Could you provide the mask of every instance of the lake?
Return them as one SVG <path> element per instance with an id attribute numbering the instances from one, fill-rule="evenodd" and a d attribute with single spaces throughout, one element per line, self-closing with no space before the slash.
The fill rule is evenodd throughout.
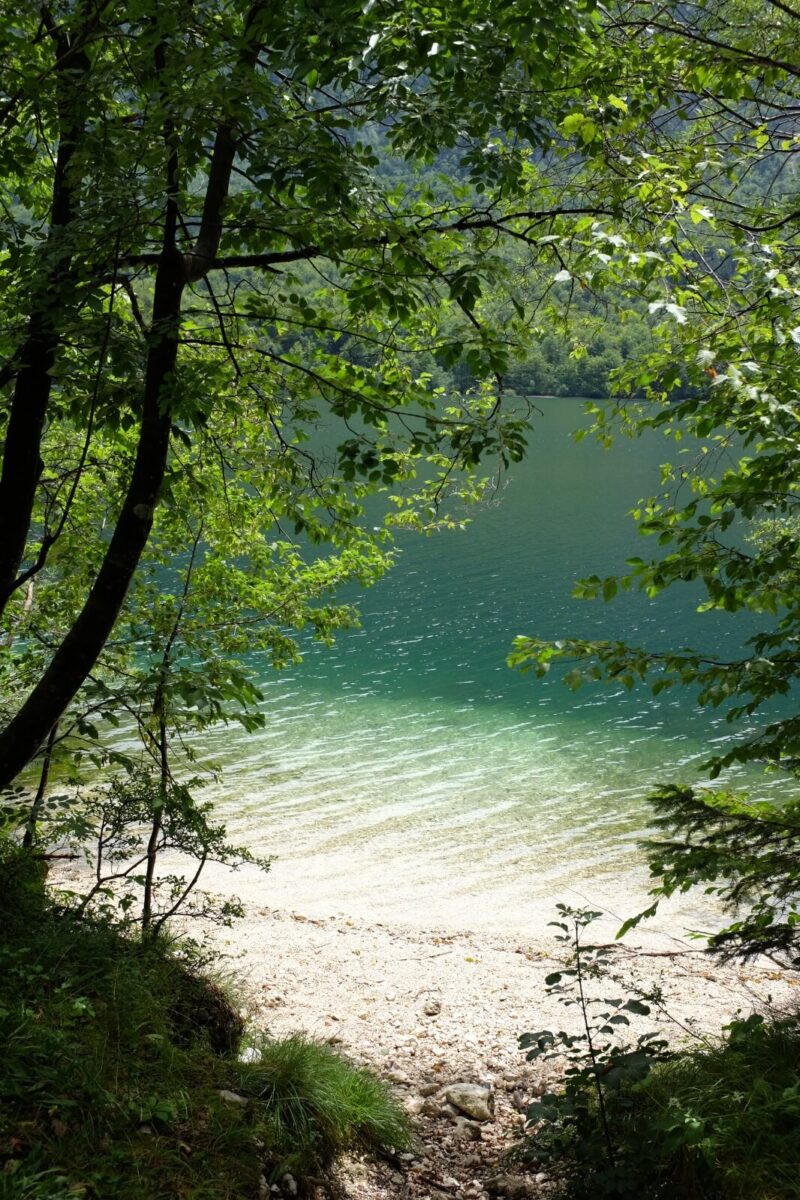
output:
<path id="1" fill-rule="evenodd" d="M 341 636 L 332 650 L 308 642 L 302 666 L 265 678 L 267 728 L 253 735 L 227 728 L 208 737 L 208 751 L 224 765 L 224 782 L 217 791 L 232 833 L 260 851 L 279 855 L 273 870 L 257 887 L 265 903 L 449 922 L 523 924 L 553 902 L 586 896 L 595 904 L 626 910 L 643 892 L 645 876 L 637 843 L 648 823 L 644 794 L 657 781 L 691 781 L 710 746 L 731 735 L 722 715 L 698 710 L 690 693 L 631 692 L 596 685 L 572 694 L 554 674 L 542 681 L 510 671 L 505 660 L 515 635 L 622 637 L 657 650 L 695 643 L 715 652 L 735 649 L 749 628 L 748 619 L 696 612 L 697 593 L 688 587 L 650 601 L 638 594 L 622 594 L 610 604 L 572 600 L 570 592 L 577 577 L 623 570 L 626 556 L 648 554 L 654 543 L 639 536 L 628 511 L 639 498 L 658 490 L 658 465 L 680 451 L 655 433 L 635 443 L 623 438 L 607 451 L 590 438 L 577 444 L 570 434 L 585 421 L 580 400 L 542 400 L 527 460 L 512 468 L 491 501 L 475 511 L 467 531 L 404 537 L 398 566 L 360 600 L 362 628 Z M 755 775 L 761 791 L 777 783 Z"/>

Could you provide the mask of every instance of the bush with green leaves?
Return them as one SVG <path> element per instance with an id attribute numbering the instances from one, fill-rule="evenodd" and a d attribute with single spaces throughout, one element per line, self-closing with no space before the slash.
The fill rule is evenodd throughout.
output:
<path id="1" fill-rule="evenodd" d="M 100 784 L 86 794 L 78 809 L 73 797 L 50 797 L 50 804 L 56 803 L 56 820 L 42 825 L 40 837 L 55 839 L 73 849 L 76 857 L 86 856 L 93 877 L 81 892 L 61 890 L 61 898 L 76 906 L 79 914 L 100 908 L 108 918 L 139 925 L 145 935 L 158 934 L 174 916 L 198 916 L 227 924 L 243 910 L 236 898 L 214 896 L 198 887 L 204 866 L 210 861 L 236 868 L 246 863 L 268 871 L 270 860 L 228 842 L 225 827 L 214 815 L 212 803 L 196 801 L 189 787 L 141 770 L 112 778 L 106 787 Z M 159 869 L 164 858 L 169 864 L 166 870 Z"/>
<path id="2" fill-rule="evenodd" d="M 800 1142 L 800 1020 L 794 1015 L 769 1021 L 758 1015 L 730 1022 L 722 1039 L 698 1047 L 656 1067 L 630 1097 L 631 1104 L 624 1118 L 626 1138 L 648 1164 L 652 1181 L 649 1193 L 643 1189 L 642 1196 L 681 1196 L 688 1200 L 793 1200 L 800 1196 L 797 1147 Z"/>
<path id="3" fill-rule="evenodd" d="M 653 1065 L 647 1076 L 637 1081 L 630 1079 L 607 1093 L 606 1119 L 613 1131 L 618 1162 L 625 1164 L 625 1171 L 610 1172 L 599 1156 L 586 1153 L 603 1142 L 603 1126 L 597 1105 L 586 1107 L 580 1143 L 564 1144 L 558 1168 L 564 1194 L 572 1200 L 609 1196 L 622 1200 L 776 1200 L 797 1200 L 800 1190 L 797 1168 L 797 1148 L 800 1137 L 800 1021 L 797 1015 L 769 1020 L 757 1015 L 731 1022 L 720 1039 L 708 1040 Z M 535 1136 L 530 1153 L 539 1154 L 539 1135 Z"/>
<path id="4" fill-rule="evenodd" d="M 648 1017 L 652 1003 L 662 1009 L 661 993 L 624 986 L 614 966 L 614 947 L 590 944 L 584 937 L 598 913 L 559 906 L 558 940 L 571 949 L 564 966 L 547 977 L 548 991 L 580 1015 L 580 1033 L 542 1031 L 523 1035 L 520 1040 L 529 1060 L 554 1059 L 566 1064 L 563 1087 L 544 1094 L 528 1106 L 525 1136 L 515 1154 L 524 1164 L 551 1168 L 564 1197 L 573 1200 L 794 1200 L 800 1195 L 796 1149 L 800 1141 L 800 1016 L 796 1013 L 738 1018 L 725 1027 L 721 1038 L 699 1037 L 691 1046 L 671 1049 L 661 1035 L 644 1032 L 631 1044 L 624 1042 L 631 1016 Z"/>
<path id="5" fill-rule="evenodd" d="M 655 1063 L 669 1057 L 667 1042 L 658 1032 L 639 1032 L 632 1045 L 627 1039 L 631 1016 L 649 1016 L 651 1009 L 644 993 L 636 988 L 634 994 L 610 997 L 605 993 L 621 985 L 613 965 L 613 947 L 586 941 L 586 933 L 602 913 L 558 904 L 559 920 L 551 923 L 559 931 L 554 937 L 568 951 L 563 966 L 546 977 L 547 992 L 579 1015 L 581 1030 L 576 1033 L 546 1030 L 522 1034 L 519 1043 L 529 1061 L 556 1060 L 565 1064 L 563 1089 L 545 1093 L 527 1107 L 526 1128 L 534 1132 L 521 1154 L 542 1164 L 555 1164 L 575 1200 L 604 1196 L 634 1199 L 638 1194 L 642 1165 L 637 1151 L 620 1137 L 617 1118 L 630 1104 L 627 1094 L 633 1084 L 645 1078 Z"/>

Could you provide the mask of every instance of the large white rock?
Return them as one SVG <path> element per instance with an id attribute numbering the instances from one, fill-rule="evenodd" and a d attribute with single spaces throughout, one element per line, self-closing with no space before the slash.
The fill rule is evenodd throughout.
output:
<path id="1" fill-rule="evenodd" d="M 494 1120 L 494 1098 L 491 1089 L 483 1085 L 465 1082 L 460 1082 L 451 1085 L 445 1089 L 445 1099 L 457 1109 L 475 1120 L 483 1122 Z"/>

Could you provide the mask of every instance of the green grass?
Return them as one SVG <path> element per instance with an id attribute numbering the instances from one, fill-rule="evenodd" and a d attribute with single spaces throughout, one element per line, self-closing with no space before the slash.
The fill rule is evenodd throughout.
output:
<path id="1" fill-rule="evenodd" d="M 378 1079 L 350 1065 L 327 1045 L 298 1038 L 258 1042 L 262 1061 L 241 1064 L 236 1057 L 244 1026 L 218 985 L 204 977 L 177 949 L 160 942 L 143 945 L 101 921 L 80 921 L 56 909 L 47 898 L 36 862 L 0 845 L 0 1047 L 0 1200 L 110 1200 L 247 1200 L 258 1196 L 261 1173 L 270 1181 L 290 1169 L 301 1185 L 331 1168 L 339 1154 L 352 1147 L 376 1152 L 383 1144 L 406 1145 L 409 1133 L 400 1109 Z M 223 1088 L 247 1098 L 247 1105 L 232 1103 L 219 1096 Z"/>
<path id="2" fill-rule="evenodd" d="M 281 1160 L 307 1174 L 325 1170 L 342 1150 L 374 1151 L 383 1146 L 404 1147 L 409 1142 L 409 1128 L 406 1118 L 381 1082 L 368 1071 L 356 1069 L 324 1043 L 296 1036 L 280 1041 L 265 1039 L 254 1044 L 261 1054 L 261 1062 L 238 1065 L 236 1089 L 240 1094 L 258 1099 L 269 1113 L 264 1132 L 273 1151 Z"/>

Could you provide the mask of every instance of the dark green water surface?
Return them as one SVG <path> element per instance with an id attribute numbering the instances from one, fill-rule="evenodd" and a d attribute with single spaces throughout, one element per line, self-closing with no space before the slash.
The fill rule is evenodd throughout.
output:
<path id="1" fill-rule="evenodd" d="M 654 781 L 693 779 L 704 752 L 731 734 L 721 714 L 698 711 L 690 694 L 675 692 L 658 697 L 596 686 L 573 694 L 554 677 L 540 681 L 511 672 L 504 662 L 516 633 L 622 638 L 658 649 L 697 644 L 711 651 L 734 650 L 749 631 L 746 620 L 696 613 L 697 595 L 688 588 L 650 601 L 638 594 L 622 594 L 610 605 L 571 600 L 572 583 L 580 576 L 623 569 L 626 557 L 651 550 L 626 513 L 640 497 L 658 490 L 658 465 L 679 452 L 658 435 L 636 442 L 620 440 L 608 452 L 591 439 L 576 444 L 569 434 L 583 422 L 580 402 L 569 400 L 544 400 L 526 462 L 514 467 L 491 503 L 477 511 L 467 532 L 405 538 L 399 565 L 361 601 L 363 628 L 343 636 L 332 650 L 309 643 L 302 667 L 265 678 L 267 729 L 251 736 L 225 729 L 209 739 L 209 750 L 225 764 L 224 799 L 233 827 L 252 843 L 311 873 L 320 895 L 335 897 L 386 890 L 400 902 L 447 897 L 454 908 L 487 895 L 514 905 L 524 896 L 561 897 L 566 886 L 612 885 L 642 872 L 636 841 L 648 822 L 643 796 Z M 755 784 L 763 792 L 770 782 L 759 776 Z"/>

